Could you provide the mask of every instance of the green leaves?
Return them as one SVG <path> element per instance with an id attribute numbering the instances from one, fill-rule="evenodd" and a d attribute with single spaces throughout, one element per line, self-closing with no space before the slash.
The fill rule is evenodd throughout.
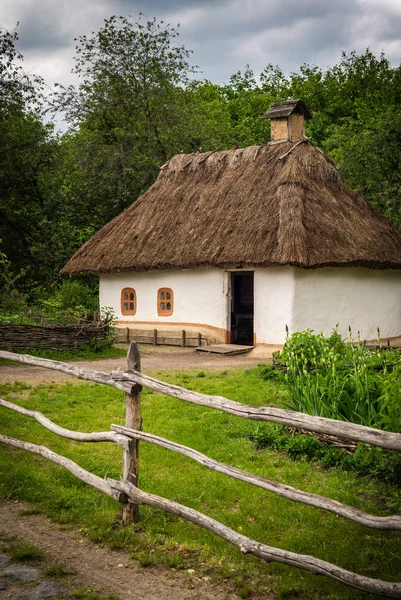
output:
<path id="1" fill-rule="evenodd" d="M 329 338 L 324 338 L 322 333 L 315 335 L 311 329 L 303 332 L 295 333 L 287 341 L 282 352 L 278 357 L 276 363 L 285 366 L 285 371 L 281 373 L 281 378 L 286 385 L 290 395 L 288 408 L 309 414 L 357 423 L 367 426 L 397 432 L 401 431 L 401 413 L 400 409 L 401 389 L 401 357 L 397 350 L 388 351 L 380 349 L 365 348 L 362 344 L 344 343 L 335 329 Z M 271 379 L 271 372 L 266 374 Z"/>

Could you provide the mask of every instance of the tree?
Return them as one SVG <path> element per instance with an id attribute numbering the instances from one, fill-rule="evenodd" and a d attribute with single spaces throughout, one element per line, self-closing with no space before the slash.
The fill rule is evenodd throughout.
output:
<path id="1" fill-rule="evenodd" d="M 395 225 L 401 228 L 401 110 L 397 107 L 391 106 L 380 111 L 366 112 L 360 113 L 358 120 L 352 120 L 338 128 L 330 139 L 332 146 L 331 153 L 340 166 L 342 177 L 349 186 L 368 200 Z"/>
<path id="2" fill-rule="evenodd" d="M 28 103 L 35 105 L 37 98 L 38 91 L 43 85 L 43 80 L 37 76 L 28 77 L 19 63 L 23 61 L 23 57 L 17 49 L 15 45 L 18 38 L 16 30 L 11 33 L 4 28 L 0 28 L 0 113 L 3 118 L 5 114 L 12 110 L 19 109 Z"/>
<path id="3" fill-rule="evenodd" d="M 177 43 L 178 31 L 164 23 L 145 19 L 140 15 L 139 20 L 114 16 L 104 22 L 104 26 L 90 37 L 80 36 L 77 41 L 74 72 L 83 80 L 77 87 L 60 88 L 54 100 L 54 108 L 63 109 L 73 129 L 66 142 L 67 151 L 66 188 L 69 201 L 81 204 L 82 214 L 88 216 L 87 225 L 99 227 L 129 205 L 154 182 L 161 165 L 177 152 L 196 150 L 199 139 L 197 112 L 192 105 L 195 96 L 186 89 L 189 77 L 196 69 L 189 64 L 190 52 Z M 93 211 L 94 199 L 97 206 Z"/>
<path id="4" fill-rule="evenodd" d="M 2 248 L 8 259 L 7 267 L 10 279 L 18 282 L 18 288 L 26 290 L 40 282 L 44 284 L 48 277 L 55 270 L 52 243 L 51 225 L 56 217 L 57 198 L 51 189 L 52 169 L 57 151 L 57 141 L 51 136 L 52 128 L 42 123 L 40 110 L 42 101 L 41 93 L 43 82 L 39 77 L 28 77 L 24 72 L 21 65 L 22 56 L 15 47 L 18 37 L 16 32 L 10 33 L 1 29 L 0 34 L 0 235 L 2 241 Z"/>

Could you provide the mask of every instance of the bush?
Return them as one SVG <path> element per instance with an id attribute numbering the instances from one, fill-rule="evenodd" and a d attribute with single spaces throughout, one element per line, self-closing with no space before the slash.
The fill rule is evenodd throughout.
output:
<path id="1" fill-rule="evenodd" d="M 396 432 L 401 432 L 401 355 L 399 350 L 386 351 L 380 348 L 366 348 L 361 344 L 345 343 L 335 329 L 329 338 L 324 338 L 323 333 L 315 334 L 311 329 L 303 332 L 293 334 L 287 341 L 282 352 L 276 358 L 276 365 L 284 369 L 280 371 L 265 367 L 261 372 L 261 377 L 268 379 L 279 377 L 287 387 L 290 397 L 287 408 L 312 415 L 347 421 Z"/>
<path id="2" fill-rule="evenodd" d="M 61 310 L 65 310 L 81 308 L 83 312 L 93 313 L 98 311 L 98 295 L 97 291 L 77 280 L 70 279 L 63 282 L 52 297 L 58 304 Z"/>
<path id="3" fill-rule="evenodd" d="M 0 322 L 11 323 L 19 323 L 22 315 L 24 324 L 38 324 L 43 317 L 46 322 L 70 324 L 77 321 L 78 317 L 92 316 L 98 310 L 98 297 L 97 288 L 86 284 L 81 281 L 69 279 L 65 281 L 51 294 L 42 289 L 38 289 L 33 301 L 29 305 L 25 298 L 16 294 L 1 295 Z"/>

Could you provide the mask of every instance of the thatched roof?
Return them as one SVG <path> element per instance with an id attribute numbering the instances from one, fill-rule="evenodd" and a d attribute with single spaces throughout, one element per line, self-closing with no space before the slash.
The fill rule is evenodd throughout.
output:
<path id="1" fill-rule="evenodd" d="M 296 143 L 283 142 L 232 150 L 174 156 L 161 170 L 158 179 L 135 203 L 96 233 L 72 258 L 61 273 L 110 273 L 135 270 L 172 269 L 203 267 L 246 267 L 290 265 L 310 269 L 327 266 L 358 266 L 381 269 L 401 269 L 401 231 L 395 228 L 366 201 L 347 188 L 341 181 L 335 163 L 306 139 Z"/>
<path id="2" fill-rule="evenodd" d="M 311 114 L 308 108 L 303 101 L 298 99 L 299 100 L 290 100 L 279 102 L 273 103 L 269 109 L 263 114 L 263 118 L 268 119 L 280 118 L 287 117 L 294 113 L 297 114 L 303 114 L 306 121 L 311 119 Z"/>

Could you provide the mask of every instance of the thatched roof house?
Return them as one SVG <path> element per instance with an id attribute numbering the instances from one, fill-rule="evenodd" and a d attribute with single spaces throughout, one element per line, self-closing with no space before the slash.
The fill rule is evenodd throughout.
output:
<path id="1" fill-rule="evenodd" d="M 101 276 L 101 302 L 115 307 L 121 321 L 149 322 L 196 323 L 225 331 L 223 338 L 227 340 L 241 319 L 247 322 L 257 342 L 274 343 L 282 341 L 285 323 L 293 330 L 308 327 L 328 330 L 340 322 L 344 329 L 351 324 L 368 336 L 380 325 L 385 335 L 401 334 L 401 231 L 395 228 L 366 201 L 346 187 L 341 180 L 335 163 L 303 136 L 303 121 L 311 115 L 301 100 L 274 104 L 264 116 L 272 119 L 272 141 L 264 145 L 225 151 L 177 155 L 161 168 L 158 179 L 135 203 L 100 230 L 76 253 L 63 269 L 62 273 L 94 273 Z M 210 291 L 204 300 L 224 305 L 213 318 L 205 321 L 194 277 Z M 174 309 L 170 315 L 162 315 L 158 290 L 164 288 L 174 295 Z M 141 300 L 138 287 L 153 288 L 154 319 L 149 308 L 141 315 Z M 124 310 L 124 297 L 120 295 L 125 288 L 135 291 L 135 312 Z M 289 307 L 278 319 L 277 302 L 282 308 L 283 303 Z M 375 297 L 391 296 L 391 307 Z M 366 310 L 354 305 L 370 304 L 367 295 L 375 298 Z M 391 324 L 380 313 L 391 311 Z M 341 311 L 324 307 L 327 300 Z M 310 318 L 304 318 L 305 304 Z M 269 322 L 273 316 L 276 322 L 272 328 Z M 179 277 L 180 297 L 176 292 Z M 193 307 L 185 313 L 184 305 Z"/>

